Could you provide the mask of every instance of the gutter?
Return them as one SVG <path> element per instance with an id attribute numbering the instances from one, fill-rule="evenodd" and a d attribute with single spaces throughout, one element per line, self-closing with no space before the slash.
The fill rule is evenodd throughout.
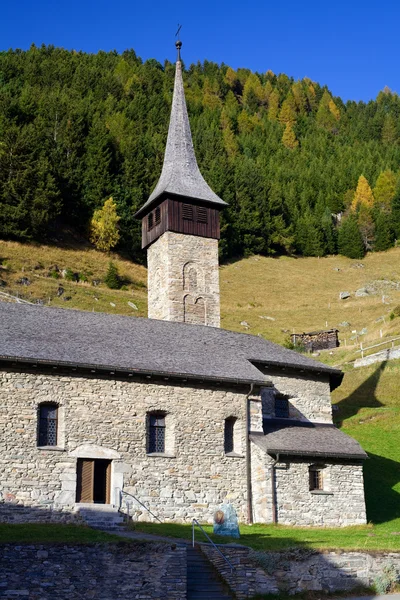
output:
<path id="1" fill-rule="evenodd" d="M 272 462 L 271 467 L 271 487 L 272 497 L 271 495 L 272 501 L 272 521 L 275 525 L 278 521 L 277 510 L 276 487 L 276 476 L 275 465 L 279 462 L 280 458 L 279 453 L 276 454 L 276 459 Z"/>
<path id="2" fill-rule="evenodd" d="M 250 415 L 249 400 L 250 396 L 253 392 L 254 388 L 254 383 L 250 383 L 250 389 L 245 399 L 245 426 L 246 448 L 246 471 L 247 503 L 247 524 L 253 524 L 253 515 L 252 496 L 251 473 L 251 466 L 250 443 L 250 437 L 249 433 L 250 427 Z"/>

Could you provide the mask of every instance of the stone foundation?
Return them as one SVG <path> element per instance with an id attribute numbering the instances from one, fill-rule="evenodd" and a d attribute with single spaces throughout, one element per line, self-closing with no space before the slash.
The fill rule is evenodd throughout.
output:
<path id="1" fill-rule="evenodd" d="M 174 549 L 168 544 L 141 543 L 129 544 L 102 544 L 73 546 L 60 544 L 32 545 L 0 544 L 0 596 L 6 600 L 21 598 L 28 600 L 79 600 L 83 599 L 106 600 L 125 600 L 129 598 L 140 598 L 144 600 L 186 600 L 186 548 L 178 547 Z"/>
<path id="2" fill-rule="evenodd" d="M 225 561 L 212 547 L 202 545 L 202 550 L 219 572 L 222 577 L 239 599 L 252 598 L 255 594 L 300 593 L 308 590 L 315 591 L 334 592 L 351 590 L 362 587 L 371 587 L 388 567 L 400 574 L 400 554 L 396 553 L 336 552 L 315 552 L 305 548 L 291 551 L 257 553 L 248 548 L 220 547 L 224 554 L 234 566 L 233 574 Z"/>

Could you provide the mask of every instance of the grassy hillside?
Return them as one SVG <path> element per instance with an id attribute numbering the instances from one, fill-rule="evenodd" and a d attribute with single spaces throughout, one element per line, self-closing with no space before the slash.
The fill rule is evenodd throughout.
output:
<path id="1" fill-rule="evenodd" d="M 224 328 L 261 335 L 281 344 L 293 330 L 299 332 L 338 326 L 342 346 L 336 350 L 322 352 L 319 359 L 330 364 L 340 364 L 345 372 L 343 384 L 332 394 L 335 405 L 334 417 L 343 430 L 358 439 L 371 456 L 365 467 L 368 518 L 375 523 L 387 525 L 387 535 L 400 529 L 400 400 L 399 395 L 400 359 L 355 370 L 349 361 L 356 356 L 357 346 L 352 331 L 368 330 L 357 339 L 366 345 L 380 341 L 400 334 L 400 317 L 390 320 L 389 315 L 400 301 L 400 247 L 387 252 L 368 255 L 362 262 L 341 257 L 315 258 L 265 258 L 257 256 L 222 266 L 220 270 L 222 322 Z M 110 257 L 87 247 L 58 247 L 28 245 L 0 241 L 0 278 L 5 284 L 0 290 L 20 295 L 31 300 L 40 299 L 51 305 L 139 316 L 147 316 L 146 269 L 116 255 Z M 111 257 L 125 281 L 125 290 L 110 290 L 102 283 Z M 54 278 L 55 264 L 61 271 L 68 268 L 84 276 L 85 282 L 69 282 L 61 277 Z M 364 297 L 355 297 L 354 291 L 367 286 L 371 293 Z M 341 290 L 352 294 L 348 300 L 339 300 Z M 27 276 L 29 286 L 17 282 Z M 56 295 L 60 285 L 65 289 L 61 296 Z M 135 303 L 138 310 L 133 309 L 127 302 Z"/>
<path id="2" fill-rule="evenodd" d="M 48 305 L 60 307 L 137 316 L 147 316 L 147 295 L 146 284 L 147 276 L 145 268 L 135 264 L 116 255 L 107 255 L 96 251 L 89 247 L 73 245 L 61 248 L 55 246 L 25 245 L 15 242 L 0 241 L 0 291 L 15 295 L 33 302 L 39 300 Z M 110 290 L 102 281 L 106 274 L 111 259 L 117 265 L 119 273 L 125 284 L 121 290 Z M 62 271 L 69 269 L 83 281 L 67 281 L 62 275 Z M 29 280 L 28 286 L 20 282 L 25 278 Z M 131 307 L 128 302 L 134 303 L 138 310 Z M 60 285 L 64 292 L 59 296 Z"/>

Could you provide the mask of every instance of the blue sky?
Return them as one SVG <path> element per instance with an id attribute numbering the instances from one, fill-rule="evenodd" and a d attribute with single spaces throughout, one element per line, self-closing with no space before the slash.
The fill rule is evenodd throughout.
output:
<path id="1" fill-rule="evenodd" d="M 161 62 L 166 58 L 175 60 L 174 37 L 178 22 L 182 24 L 183 58 L 186 64 L 205 59 L 219 63 L 223 62 L 235 68 L 244 67 L 263 72 L 269 69 L 276 73 L 283 72 L 297 79 L 305 76 L 328 86 L 334 94 L 346 99 L 369 101 L 386 85 L 400 93 L 399 49 L 398 34 L 400 14 L 400 2 L 396 0 L 333 0 L 329 1 L 257 0 L 248 3 L 236 0 L 203 0 L 199 2 L 177 0 L 127 1 L 83 0 L 25 0 L 9 1 L 2 5 L 0 49 L 17 48 L 28 49 L 31 43 L 39 45 L 43 43 L 88 52 L 132 48 L 144 59 L 155 58 Z"/>

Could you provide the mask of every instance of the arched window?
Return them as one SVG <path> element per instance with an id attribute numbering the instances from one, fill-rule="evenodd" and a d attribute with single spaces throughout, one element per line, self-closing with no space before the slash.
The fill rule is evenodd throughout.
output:
<path id="1" fill-rule="evenodd" d="M 229 417 L 225 419 L 224 436 L 224 449 L 226 454 L 232 453 L 236 451 L 235 444 L 235 425 L 237 421 L 236 417 Z"/>
<path id="2" fill-rule="evenodd" d="M 38 446 L 57 446 L 58 438 L 58 405 L 53 403 L 44 403 L 39 405 Z"/>
<path id="3" fill-rule="evenodd" d="M 148 453 L 165 453 L 165 441 L 166 435 L 165 417 L 165 413 L 150 413 L 148 416 L 149 420 L 148 439 Z"/>

